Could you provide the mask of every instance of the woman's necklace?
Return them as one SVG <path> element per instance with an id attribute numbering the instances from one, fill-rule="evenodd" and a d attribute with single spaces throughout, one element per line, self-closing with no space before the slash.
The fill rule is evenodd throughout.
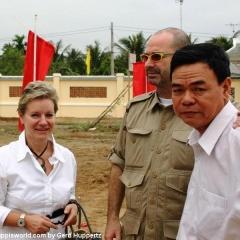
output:
<path id="1" fill-rule="evenodd" d="M 31 149 L 28 145 L 27 143 L 27 145 L 32 153 L 36 156 L 36 159 L 41 159 L 42 160 L 42 164 L 40 164 L 42 168 L 44 171 L 45 172 L 46 172 L 45 161 L 41 156 L 42 156 L 47 149 L 48 145 L 48 141 L 47 144 L 43 151 L 42 151 L 40 155 L 39 155 Z"/>

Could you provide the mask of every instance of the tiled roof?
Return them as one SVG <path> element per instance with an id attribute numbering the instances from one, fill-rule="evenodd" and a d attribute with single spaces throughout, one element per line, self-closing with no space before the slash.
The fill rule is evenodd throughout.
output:
<path id="1" fill-rule="evenodd" d="M 240 76 L 240 70 L 235 64 L 231 63 L 230 62 L 230 66 L 231 76 Z"/>
<path id="2" fill-rule="evenodd" d="M 230 62 L 230 66 L 231 76 L 234 77 L 240 77 L 240 40 L 239 38 L 233 38 L 233 47 L 226 51 L 231 61 L 231 57 L 233 57 L 239 59 L 239 61 L 236 62 L 236 59 L 234 62 Z"/>
<path id="3" fill-rule="evenodd" d="M 228 50 L 226 51 L 230 58 L 231 57 L 240 57 L 240 44 L 239 40 L 237 39 L 238 41 L 234 42 L 234 46 Z"/>

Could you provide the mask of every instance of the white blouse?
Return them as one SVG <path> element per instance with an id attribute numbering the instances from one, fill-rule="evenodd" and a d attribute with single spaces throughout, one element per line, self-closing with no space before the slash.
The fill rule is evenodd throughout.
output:
<path id="1" fill-rule="evenodd" d="M 77 168 L 75 159 L 73 153 L 66 148 L 56 143 L 53 136 L 49 137 L 49 140 L 53 142 L 54 151 L 52 157 L 49 158 L 49 162 L 53 165 L 53 169 L 48 176 L 46 175 L 42 168 L 26 144 L 25 139 L 25 130 L 20 135 L 18 140 L 0 148 L 0 234 L 1 238 L 12 239 L 35 239 L 38 237 L 32 235 L 28 230 L 24 228 L 3 226 L 5 219 L 11 210 L 22 212 L 29 214 L 35 214 L 52 215 L 52 212 L 60 208 L 64 208 L 70 199 L 75 199 L 75 192 L 76 172 Z M 44 236 L 37 236 L 41 239 L 60 239 L 64 231 L 61 225 L 58 225 L 58 230 L 51 229 L 49 233 Z M 62 220 L 64 216 L 60 216 L 52 221 Z M 13 234 L 20 234 L 19 236 Z"/>

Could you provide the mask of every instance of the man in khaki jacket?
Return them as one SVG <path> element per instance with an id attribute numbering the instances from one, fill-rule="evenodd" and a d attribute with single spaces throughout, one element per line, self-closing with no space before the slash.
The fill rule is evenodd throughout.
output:
<path id="1" fill-rule="evenodd" d="M 146 48 L 146 53 L 141 56 L 142 61 L 145 62 L 145 66 L 147 77 L 149 83 L 156 86 L 156 91 L 138 96 L 131 100 L 127 106 L 125 115 L 114 146 L 111 154 L 109 158 L 112 163 L 109 185 L 108 208 L 108 219 L 105 234 L 105 240 L 117 239 L 140 240 L 156 239 L 161 240 L 176 239 L 177 232 L 185 201 L 187 189 L 194 163 L 194 156 L 192 148 L 186 144 L 187 139 L 192 129 L 174 114 L 171 98 L 170 64 L 173 53 L 184 46 L 189 45 L 190 41 L 186 33 L 179 29 L 173 28 L 168 28 L 159 31 L 152 36 L 148 42 Z M 127 208 L 123 217 L 119 219 L 120 210 L 124 197 L 125 194 Z"/>

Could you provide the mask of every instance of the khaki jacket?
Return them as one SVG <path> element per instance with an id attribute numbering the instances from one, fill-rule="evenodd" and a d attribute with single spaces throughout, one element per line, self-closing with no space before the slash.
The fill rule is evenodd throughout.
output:
<path id="1" fill-rule="evenodd" d="M 192 129 L 179 118 L 174 113 L 172 105 L 165 107 L 161 104 L 155 91 L 135 97 L 128 105 L 117 139 L 109 159 L 113 163 L 118 165 L 123 169 L 123 173 L 120 178 L 125 186 L 125 193 L 127 209 L 125 214 L 121 219 L 123 226 L 123 235 L 122 239 L 142 239 L 146 240 L 151 239 L 165 240 L 170 239 L 176 239 L 178 228 L 184 205 L 189 181 L 194 163 L 194 156 L 192 148 L 186 144 L 187 139 Z"/>

